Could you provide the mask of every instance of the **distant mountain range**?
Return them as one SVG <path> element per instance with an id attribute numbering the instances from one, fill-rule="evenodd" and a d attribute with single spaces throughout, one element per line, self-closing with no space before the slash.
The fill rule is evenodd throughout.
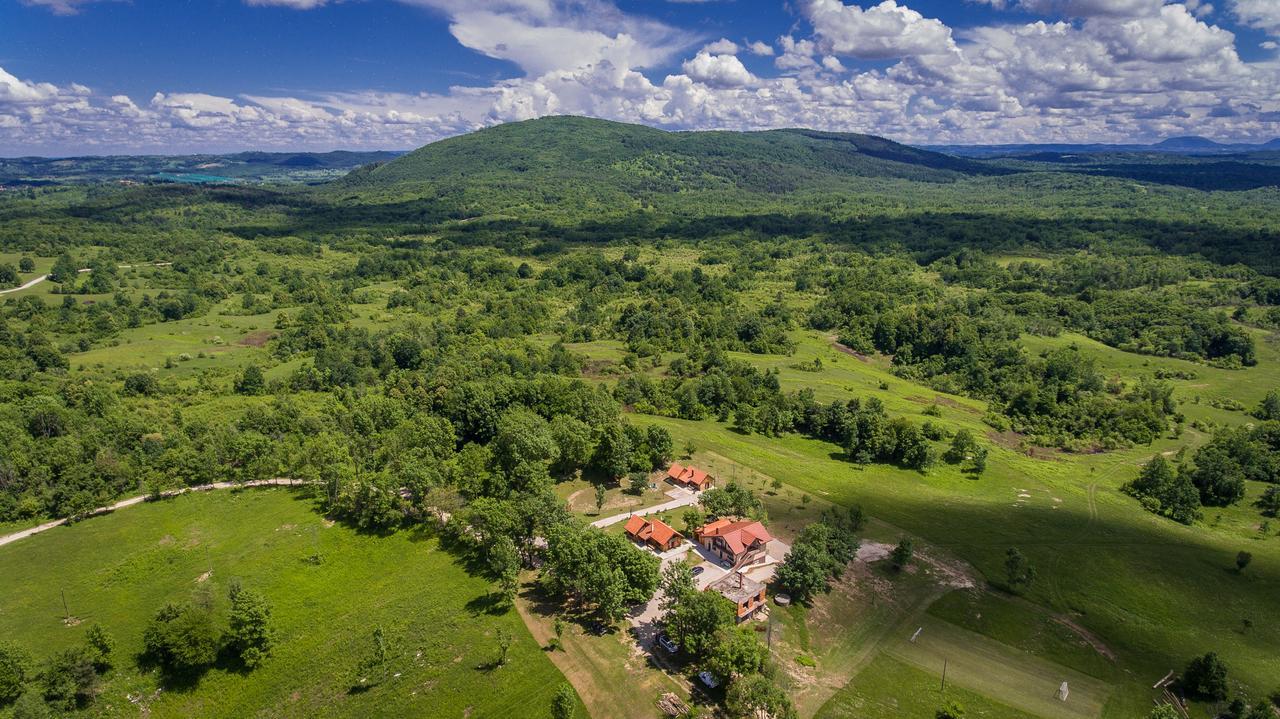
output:
<path id="1" fill-rule="evenodd" d="M 94 156 L 63 158 L 24 157 L 18 158 L 0 158 L 0 185 L 30 186 L 120 181 L 158 181 L 203 184 L 230 183 L 315 183 L 334 179 L 359 166 L 392 160 L 403 152 L 358 152 L 336 151 L 324 153 L 293 152 L 289 153 L 245 152 L 224 155 L 208 154 L 173 156 Z"/>
<path id="2" fill-rule="evenodd" d="M 1198 155 L 1213 155 L 1244 154 L 1257 152 L 1280 151 L 1280 137 L 1262 144 L 1220 143 L 1204 137 L 1187 136 L 1167 139 L 1156 144 L 1069 144 L 1052 143 L 1038 144 L 973 145 L 927 145 L 927 149 L 965 157 L 988 157 L 1015 156 L 1040 153 L 1070 153 L 1093 154 L 1120 153 L 1156 153 Z"/>
<path id="3" fill-rule="evenodd" d="M 602 208 L 621 213 L 640 208 L 663 197 L 713 196 L 730 206 L 749 195 L 762 199 L 793 192 L 856 191 L 900 180 L 940 183 L 1029 172 L 1051 172 L 1118 178 L 1206 190 L 1246 190 L 1280 185 L 1280 138 L 1264 144 L 1224 144 L 1200 137 L 1180 137 L 1149 145 L 1047 144 L 912 147 L 871 135 L 792 129 L 750 132 L 714 131 L 671 132 L 644 126 L 581 117 L 559 116 L 499 125 L 426 145 L 412 152 L 240 153 L 223 155 L 0 158 L 0 187 L 123 181 L 202 184 L 323 184 L 319 192 L 378 202 L 439 197 L 460 208 L 476 205 L 522 212 L 529 207 L 553 207 L 599 215 Z"/>

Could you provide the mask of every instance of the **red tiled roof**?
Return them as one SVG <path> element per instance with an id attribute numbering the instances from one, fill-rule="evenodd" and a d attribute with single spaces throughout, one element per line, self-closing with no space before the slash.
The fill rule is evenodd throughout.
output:
<path id="1" fill-rule="evenodd" d="M 655 519 L 650 522 L 652 540 L 664 546 L 672 539 L 676 537 L 684 538 L 677 531 L 659 519 Z"/>
<path id="2" fill-rule="evenodd" d="M 772 537 L 759 521 L 751 520 L 736 520 L 729 518 L 721 518 L 702 527 L 697 534 L 701 536 L 721 536 L 735 556 L 756 543 L 765 544 L 772 541 Z"/>
<path id="3" fill-rule="evenodd" d="M 679 483 L 695 485 L 700 488 L 709 483 L 711 479 L 707 472 L 693 467 L 686 467 L 677 463 L 673 463 L 670 467 L 667 474 L 668 478 Z"/>
<path id="4" fill-rule="evenodd" d="M 641 532 L 648 524 L 642 516 L 637 515 L 633 515 L 629 518 L 624 530 L 629 535 L 634 535 L 639 536 Z"/>
<path id="5" fill-rule="evenodd" d="M 682 535 L 659 519 L 648 520 L 638 515 L 631 515 L 625 527 L 625 533 L 641 541 L 650 541 L 665 547 L 672 539 L 677 537 L 683 540 Z"/>

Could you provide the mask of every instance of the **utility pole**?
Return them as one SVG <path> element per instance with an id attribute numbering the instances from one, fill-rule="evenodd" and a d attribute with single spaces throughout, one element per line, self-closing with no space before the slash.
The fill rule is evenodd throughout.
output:
<path id="1" fill-rule="evenodd" d="M 944 664 L 942 676 L 941 691 L 945 694 L 946 679 L 947 669 L 947 660 L 944 656 Z"/>
<path id="2" fill-rule="evenodd" d="M 69 620 L 71 615 L 70 614 L 65 595 L 65 589 L 61 589 L 61 596 L 62 602 L 64 606 L 64 620 Z"/>

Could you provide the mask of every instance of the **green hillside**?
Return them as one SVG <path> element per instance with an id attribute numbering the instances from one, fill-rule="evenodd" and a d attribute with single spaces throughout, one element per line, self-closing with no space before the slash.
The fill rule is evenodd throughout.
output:
<path id="1" fill-rule="evenodd" d="M 576 118 L 550 118 L 449 139 L 321 188 L 167 184 L 25 188 L 0 195 L 0 335 L 0 524 L 7 533 L 147 492 L 212 483 L 298 478 L 301 498 L 284 489 L 200 494 L 125 509 L 0 546 L 0 608 L 0 654 L 22 659 L 0 698 L 0 717 L 136 715 L 139 695 L 153 716 L 538 716 L 577 716 L 652 719 L 664 695 L 697 703 L 704 716 L 752 719 L 757 699 L 802 719 L 929 717 L 953 700 L 984 719 L 1142 719 L 1165 694 L 1151 686 L 1167 675 L 1189 700 L 1183 719 L 1216 719 L 1230 700 L 1269 719 L 1280 658 L 1280 458 L 1280 191 L 1213 192 L 1022 164 L 1016 174 L 867 137 L 803 131 L 676 133 Z M 739 486 L 700 498 L 707 513 L 756 517 L 790 550 L 768 587 L 795 600 L 741 634 L 688 591 L 667 609 L 653 603 L 661 560 L 622 540 L 627 515 L 647 509 L 689 536 L 705 518 L 662 492 L 673 460 Z M 231 620 L 232 579 L 270 603 L 275 644 L 261 667 Z M 168 637 L 177 616 L 213 624 L 180 663 Z M 393 648 L 378 686 L 358 684 L 380 626 Z M 107 667 L 84 647 L 94 623 L 115 635 L 118 653 Z M 1221 681 L 1191 681 L 1212 652 Z M 652 641 L 661 626 L 685 649 L 673 654 Z M 719 672 L 720 691 L 697 690 L 699 671 Z M 195 607 L 161 619 L 168 601 Z"/>
<path id="2" fill-rule="evenodd" d="M 456 191 L 459 184 L 499 186 L 513 201 L 547 199 L 554 193 L 581 192 L 598 201 L 630 199 L 640 195 L 728 189 L 753 193 L 776 194 L 844 182 L 851 178 L 896 178 L 938 183 L 953 181 L 967 175 L 1002 174 L 1006 171 L 979 162 L 916 149 L 873 136 L 797 130 L 754 132 L 667 132 L 647 127 L 579 117 L 553 117 L 502 125 L 434 143 L 386 164 L 363 168 L 334 186 L 334 192 L 356 190 L 363 196 L 384 197 Z"/>

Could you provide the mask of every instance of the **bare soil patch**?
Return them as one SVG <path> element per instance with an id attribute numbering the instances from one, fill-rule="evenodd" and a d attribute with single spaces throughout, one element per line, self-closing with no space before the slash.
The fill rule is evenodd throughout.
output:
<path id="1" fill-rule="evenodd" d="M 865 363 L 871 364 L 873 360 L 870 356 L 860 353 L 853 349 L 839 342 L 833 337 L 831 340 L 831 346 L 837 351 L 854 357 Z"/>
<path id="2" fill-rule="evenodd" d="M 1098 637 L 1077 623 L 1071 617 L 1062 615 L 1054 617 L 1054 621 L 1067 628 L 1089 644 L 1097 653 L 1112 662 L 1116 662 L 1116 657 L 1113 651 Z"/>
<path id="3" fill-rule="evenodd" d="M 582 371 L 582 376 L 595 379 L 601 379 L 611 375 L 609 369 L 615 364 L 612 360 L 597 359 L 586 361 Z"/>
<path id="4" fill-rule="evenodd" d="M 272 330 L 255 330 L 247 334 L 236 343 L 242 346 L 257 347 L 262 347 L 266 345 L 268 341 L 275 338 L 278 335 Z"/>
<path id="5" fill-rule="evenodd" d="M 991 430 L 986 433 L 989 440 L 1002 447 L 1019 452 L 1030 458 L 1045 461 L 1063 461 L 1058 449 L 1030 444 L 1025 435 L 1010 430 L 1002 432 Z"/>

